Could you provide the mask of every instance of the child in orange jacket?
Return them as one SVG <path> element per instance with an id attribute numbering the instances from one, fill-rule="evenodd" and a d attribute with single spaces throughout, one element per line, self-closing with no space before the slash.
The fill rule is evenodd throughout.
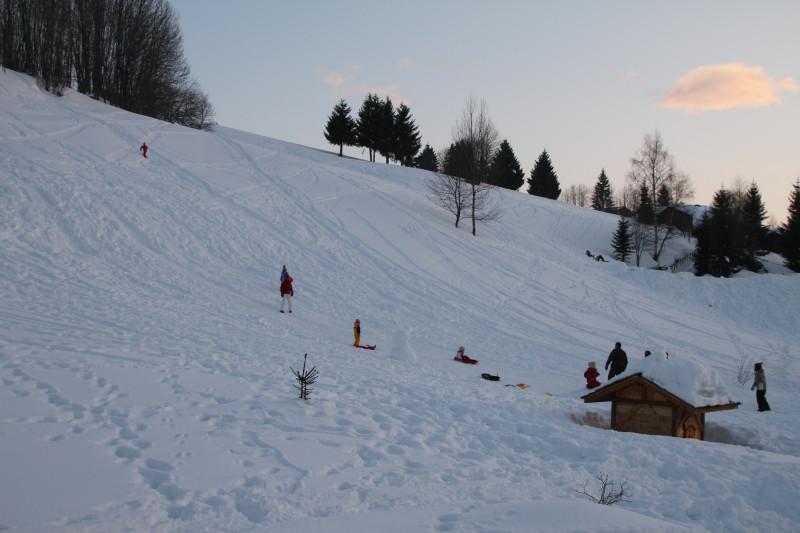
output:
<path id="1" fill-rule="evenodd" d="M 360 326 L 360 320 L 356 319 L 354 323 L 353 330 L 355 339 L 354 346 L 359 346 L 360 344 L 360 335 L 361 331 Z"/>

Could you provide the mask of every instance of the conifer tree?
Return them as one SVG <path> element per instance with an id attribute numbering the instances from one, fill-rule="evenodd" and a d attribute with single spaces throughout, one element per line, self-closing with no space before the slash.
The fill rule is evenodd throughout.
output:
<path id="1" fill-rule="evenodd" d="M 453 143 L 445 150 L 442 165 L 442 172 L 448 175 L 457 177 L 462 179 L 468 181 L 471 175 L 471 166 L 468 154 L 469 149 L 465 147 L 467 141 L 458 141 Z"/>
<path id="2" fill-rule="evenodd" d="M 508 141 L 504 140 L 500 145 L 492 160 L 489 180 L 490 184 L 500 187 L 512 190 L 517 190 L 524 184 L 525 178 L 525 174 Z"/>
<path id="3" fill-rule="evenodd" d="M 764 205 L 757 185 L 753 183 L 746 193 L 742 210 L 742 240 L 744 248 L 744 256 L 743 261 L 747 269 L 756 272 L 760 271 L 763 267 L 756 257 L 758 251 L 764 249 L 766 238 L 766 229 L 763 225 L 763 222 L 767 217 L 766 209 Z"/>
<path id="4" fill-rule="evenodd" d="M 611 186 L 608 178 L 603 168 L 595 186 L 592 198 L 592 208 L 596 210 L 603 211 L 612 207 L 613 195 Z"/>
<path id="5" fill-rule="evenodd" d="M 419 134 L 417 125 L 411 115 L 410 110 L 405 104 L 401 104 L 397 109 L 394 117 L 395 159 L 403 166 L 414 166 L 414 159 L 420 150 L 421 144 L 421 139 Z"/>
<path id="6" fill-rule="evenodd" d="M 705 213 L 697 227 L 695 228 L 694 233 L 696 240 L 695 250 L 693 256 L 694 271 L 696 276 L 702 276 L 710 274 L 711 252 L 711 244 L 712 242 L 710 217 L 708 213 Z"/>
<path id="7" fill-rule="evenodd" d="M 670 192 L 668 187 L 665 183 L 660 186 L 657 197 L 656 201 L 658 207 L 668 207 L 671 203 L 671 197 Z"/>
<path id="8" fill-rule="evenodd" d="M 356 145 L 366 148 L 369 153 L 369 161 L 375 162 L 375 155 L 381 145 L 381 136 L 383 117 L 383 104 L 376 95 L 369 93 L 358 112 L 358 118 L 356 122 Z"/>
<path id="9" fill-rule="evenodd" d="M 625 217 L 621 217 L 618 223 L 618 226 L 612 238 L 612 247 L 614 251 L 614 256 L 618 261 L 626 262 L 632 251 L 632 246 L 629 222 Z"/>
<path id="10" fill-rule="evenodd" d="M 697 235 L 699 249 L 695 253 L 695 267 L 697 276 L 707 273 L 715 277 L 728 277 L 740 271 L 742 266 L 741 225 L 738 213 L 733 208 L 734 200 L 732 194 L 724 189 L 720 189 L 714 196 L 709 216 L 705 216 Z"/>
<path id="11" fill-rule="evenodd" d="M 529 186 L 527 191 L 529 194 L 557 200 L 560 195 L 561 191 L 557 176 L 548 153 L 544 149 L 536 162 L 527 181 Z"/>
<path id="12" fill-rule="evenodd" d="M 356 124 L 351 115 L 351 110 L 343 98 L 335 106 L 328 120 L 324 134 L 327 141 L 331 144 L 338 145 L 340 149 L 339 156 L 343 157 L 343 145 L 352 146 L 356 143 Z"/>
<path id="13" fill-rule="evenodd" d="M 639 208 L 637 212 L 637 220 L 642 223 L 651 224 L 653 221 L 654 215 L 654 211 L 648 186 L 643 184 L 640 188 L 639 195 Z"/>
<path id="14" fill-rule="evenodd" d="M 396 133 L 394 120 L 395 118 L 393 105 L 388 95 L 385 100 L 381 104 L 379 114 L 378 139 L 377 149 L 379 153 L 385 157 L 385 161 L 388 165 L 390 158 L 394 157 L 398 142 L 396 137 Z"/>
<path id="15" fill-rule="evenodd" d="M 414 160 L 414 167 L 421 169 L 436 172 L 439 170 L 438 159 L 434 150 L 428 143 L 422 151 Z"/>
<path id="16" fill-rule="evenodd" d="M 796 272 L 800 272 L 800 178 L 793 186 L 793 189 L 790 195 L 789 216 L 784 230 L 783 239 L 783 253 L 786 266 Z"/>

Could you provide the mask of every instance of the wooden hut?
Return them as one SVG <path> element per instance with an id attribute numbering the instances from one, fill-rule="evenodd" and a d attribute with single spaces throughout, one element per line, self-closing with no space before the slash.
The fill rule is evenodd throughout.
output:
<path id="1" fill-rule="evenodd" d="M 661 435 L 704 440 L 705 414 L 709 412 L 736 409 L 740 402 L 708 406 L 694 406 L 666 390 L 647 378 L 643 377 L 641 373 L 636 373 L 603 386 L 582 397 L 585 403 L 612 401 L 611 418 L 611 429 L 622 431 L 654 435 Z"/>

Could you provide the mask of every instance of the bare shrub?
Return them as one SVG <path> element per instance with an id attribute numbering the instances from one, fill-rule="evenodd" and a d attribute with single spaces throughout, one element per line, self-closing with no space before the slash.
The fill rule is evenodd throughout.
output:
<path id="1" fill-rule="evenodd" d="M 594 478 L 600 482 L 599 494 L 595 496 L 587 491 L 588 481 L 582 484 L 578 488 L 572 487 L 573 492 L 587 496 L 594 503 L 606 505 L 612 505 L 621 502 L 630 502 L 628 491 L 628 480 L 618 483 L 610 479 L 608 474 L 601 472 Z"/>
<path id="2" fill-rule="evenodd" d="M 753 377 L 753 372 L 754 358 L 747 356 L 743 356 L 739 363 L 737 380 L 740 385 L 744 385 L 752 381 Z"/>

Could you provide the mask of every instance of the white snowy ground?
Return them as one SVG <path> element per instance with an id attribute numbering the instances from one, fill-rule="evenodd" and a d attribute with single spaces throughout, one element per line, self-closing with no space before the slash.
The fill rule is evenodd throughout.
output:
<path id="1" fill-rule="evenodd" d="M 426 172 L 351 159 L 222 127 L 210 135 L 123 112 L 72 92 L 61 98 L 41 92 L 29 76 L 0 72 L 0 530 L 15 532 L 426 531 L 800 531 L 800 416 L 797 406 L 800 278 L 774 265 L 775 274 L 717 280 L 592 261 L 583 254 L 588 249 L 609 258 L 616 217 L 507 191 L 496 191 L 506 216 L 473 235 L 426 199 Z M 601 367 L 617 339 L 635 363 L 644 351 L 668 350 L 678 370 L 703 368 L 741 407 L 709 415 L 706 442 L 614 432 L 575 423 L 589 412 L 609 417 L 608 404 L 583 404 L 586 362 L 593 360 Z M 604 473 L 628 484 L 629 503 L 599 506 L 572 490 Z M 736 381 L 741 360 L 764 361 L 772 412 L 756 412 L 754 393 Z M 297 398 L 290 367 L 300 368 L 305 353 L 321 375 L 308 402 Z M 295 280 L 294 314 L 279 314 L 278 275 L 284 263 Z M 352 322 L 361 318 L 363 342 L 379 346 L 374 352 L 352 348 Z M 481 362 L 473 367 L 451 361 L 459 344 Z M 688 242 L 676 241 L 669 259 L 685 254 Z M 499 383 L 480 379 L 482 371 L 502 376 Z M 151 147 L 148 160 L 137 152 L 142 140 Z"/>

